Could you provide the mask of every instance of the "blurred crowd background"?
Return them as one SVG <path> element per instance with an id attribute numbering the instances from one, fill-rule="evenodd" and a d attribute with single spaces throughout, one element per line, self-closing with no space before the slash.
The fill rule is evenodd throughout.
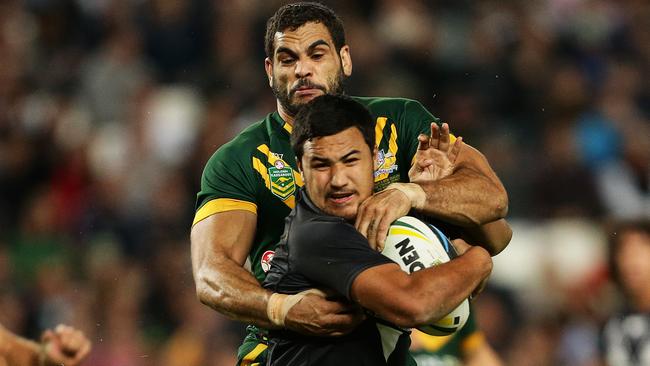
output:
<path id="1" fill-rule="evenodd" d="M 45 328 L 64 322 L 82 329 L 95 343 L 87 366 L 185 365 L 231 365 L 243 328 L 197 302 L 189 257 L 189 232 L 202 168 L 211 154 L 243 128 L 276 108 L 263 70 L 265 21 L 284 2 L 255 0 L 6 0 L 0 2 L 0 323 L 19 334 L 35 338 Z M 607 316 L 619 307 L 620 298 L 607 273 L 608 222 L 650 216 L 650 4 L 644 0 L 482 0 L 342 0 L 328 2 L 343 18 L 355 68 L 346 88 L 350 95 L 414 97 L 452 126 L 453 132 L 484 152 L 509 191 L 513 242 L 497 259 L 490 286 L 477 302 L 478 321 L 494 348 L 511 365 L 592 365 L 598 355 L 598 332 Z"/>

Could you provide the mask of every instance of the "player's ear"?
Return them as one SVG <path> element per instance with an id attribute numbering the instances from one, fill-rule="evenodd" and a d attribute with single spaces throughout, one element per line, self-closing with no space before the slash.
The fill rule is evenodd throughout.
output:
<path id="1" fill-rule="evenodd" d="M 267 57 L 264 62 L 265 69 L 269 83 L 269 87 L 273 87 L 273 64 L 271 60 Z"/>
<path id="2" fill-rule="evenodd" d="M 298 159 L 296 156 L 296 163 L 299 171 L 301 175 L 303 174 L 302 163 L 301 164 L 301 159 Z"/>
<path id="3" fill-rule="evenodd" d="M 352 62 L 350 54 L 350 50 L 348 45 L 345 45 L 340 49 L 339 54 L 341 60 L 342 70 L 344 75 L 346 76 L 350 76 L 352 72 Z"/>

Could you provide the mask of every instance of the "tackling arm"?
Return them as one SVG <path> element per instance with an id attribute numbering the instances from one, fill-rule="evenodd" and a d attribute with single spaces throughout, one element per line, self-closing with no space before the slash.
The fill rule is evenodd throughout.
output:
<path id="1" fill-rule="evenodd" d="M 479 151 L 464 143 L 455 162 L 455 169 L 451 175 L 436 181 L 419 182 L 426 196 L 425 202 L 419 209 L 424 213 L 438 218 L 444 221 L 463 227 L 474 227 L 504 218 L 507 212 L 508 202 L 507 194 L 504 187 L 490 166 L 486 158 Z"/>
<path id="2" fill-rule="evenodd" d="M 191 256 L 197 295 L 198 299 L 204 304 L 234 320 L 251 323 L 264 327 L 273 327 L 266 315 L 266 305 L 271 292 L 263 289 L 250 272 L 243 268 L 244 263 L 253 243 L 257 216 L 253 213 L 241 210 L 236 210 L 215 214 L 195 224 L 191 231 Z"/>
<path id="3" fill-rule="evenodd" d="M 193 271 L 198 299 L 204 304 L 234 320 L 250 323 L 265 328 L 279 328 L 268 319 L 267 308 L 271 292 L 261 287 L 252 274 L 242 267 L 253 243 L 257 218 L 256 214 L 241 210 L 234 210 L 215 214 L 195 224 L 191 231 L 191 246 Z M 313 294 L 304 297 L 286 313 L 285 327 L 294 331 L 314 335 L 340 335 L 350 332 L 362 319 L 362 315 L 351 310 L 351 305 L 325 299 Z"/>

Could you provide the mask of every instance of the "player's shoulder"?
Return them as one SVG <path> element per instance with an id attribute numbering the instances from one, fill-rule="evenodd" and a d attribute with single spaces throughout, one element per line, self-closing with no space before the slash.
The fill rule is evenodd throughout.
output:
<path id="1" fill-rule="evenodd" d="M 352 96 L 351 98 L 362 104 L 369 110 L 371 114 L 377 117 L 384 117 L 391 118 L 395 120 L 400 120 L 404 117 L 409 116 L 425 116 L 429 119 L 437 120 L 426 108 L 422 103 L 414 99 L 399 97 L 366 97 Z"/>
<path id="2" fill-rule="evenodd" d="M 270 138 L 268 128 L 268 115 L 266 118 L 256 122 L 247 127 L 231 140 L 217 149 L 208 162 L 208 165 L 217 163 L 221 161 L 238 161 L 244 159 L 249 160 L 251 155 L 255 152 L 260 145 L 267 144 Z"/>
<path id="3" fill-rule="evenodd" d="M 394 108 L 402 109 L 411 104 L 417 104 L 422 105 L 418 101 L 410 98 L 395 97 L 361 96 L 351 96 L 352 99 L 360 103 L 370 109 L 396 109 Z"/>

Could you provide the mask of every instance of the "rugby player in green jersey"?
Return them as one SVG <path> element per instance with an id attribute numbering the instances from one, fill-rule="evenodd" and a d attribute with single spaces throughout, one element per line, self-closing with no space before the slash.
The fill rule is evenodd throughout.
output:
<path id="1" fill-rule="evenodd" d="M 321 94 L 342 92 L 342 81 L 352 73 L 352 61 L 340 19 L 329 8 L 317 3 L 296 3 L 283 6 L 267 23 L 265 68 L 271 88 L 277 100 L 277 110 L 251 126 L 217 151 L 206 165 L 197 197 L 196 212 L 191 231 L 193 272 L 200 301 L 230 318 L 254 325 L 239 352 L 240 364 L 262 363 L 266 346 L 262 328 L 279 328 L 268 319 L 266 309 L 271 292 L 260 287 L 284 227 L 284 219 L 295 205 L 295 192 L 303 185 L 289 141 L 293 118 L 299 107 Z M 438 168 L 436 156 L 449 153 L 451 139 L 447 125 L 438 126 L 438 121 L 419 103 L 409 99 L 354 97 L 368 108 L 376 121 L 376 141 L 379 152 L 378 169 L 375 173 L 375 195 L 362 204 L 356 225 L 374 247 L 381 248 L 391 222 L 404 215 L 412 208 L 435 219 L 460 227 L 468 243 L 480 243 L 492 254 L 498 253 L 510 241 L 511 231 L 503 218 L 507 211 L 507 196 L 504 188 L 482 154 L 464 143 L 448 177 L 435 180 Z M 305 334 L 335 336 L 350 332 L 363 318 L 359 309 L 349 304 L 327 300 L 310 294 L 293 306 L 286 315 L 283 327 Z"/>

